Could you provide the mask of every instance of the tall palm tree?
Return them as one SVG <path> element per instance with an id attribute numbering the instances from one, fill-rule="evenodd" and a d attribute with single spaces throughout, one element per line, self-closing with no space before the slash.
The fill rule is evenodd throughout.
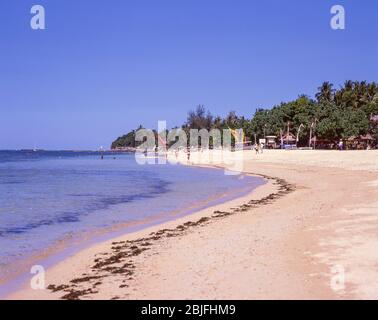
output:
<path id="1" fill-rule="evenodd" d="M 318 92 L 316 95 L 318 102 L 323 103 L 327 103 L 332 102 L 334 97 L 334 93 L 333 84 L 329 82 L 324 82 L 321 87 L 318 88 Z"/>
<path id="2" fill-rule="evenodd" d="M 347 80 L 346 82 L 345 80 L 344 86 L 344 90 L 347 91 L 351 91 L 353 88 L 353 81 L 349 80 Z"/>
<path id="3" fill-rule="evenodd" d="M 367 93 L 369 101 L 369 102 L 373 102 L 372 101 L 374 97 L 378 92 L 378 88 L 376 83 L 374 82 L 373 82 L 368 85 Z"/>

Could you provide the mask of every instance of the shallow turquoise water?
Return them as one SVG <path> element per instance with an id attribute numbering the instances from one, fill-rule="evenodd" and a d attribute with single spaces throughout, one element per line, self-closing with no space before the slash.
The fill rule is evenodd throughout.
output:
<path id="1" fill-rule="evenodd" d="M 16 152 L 0 151 L 0 265 L 0 272 L 12 267 L 14 263 L 36 254 L 40 251 L 69 236 L 89 233 L 120 224 L 148 221 L 151 217 L 160 216 L 157 222 L 172 219 L 172 215 L 166 216 L 174 212 L 176 217 L 186 214 L 219 201 L 237 197 L 243 191 L 249 190 L 263 183 L 260 179 L 236 176 L 225 176 L 222 170 L 196 168 L 177 165 L 137 165 L 133 154 L 106 154 L 102 161 L 98 153 L 82 152 Z"/>

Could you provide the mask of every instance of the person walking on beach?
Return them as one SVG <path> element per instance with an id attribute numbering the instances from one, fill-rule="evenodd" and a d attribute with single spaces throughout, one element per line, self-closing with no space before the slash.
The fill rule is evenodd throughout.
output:
<path id="1" fill-rule="evenodd" d="M 340 139 L 338 146 L 340 151 L 342 151 L 344 146 L 343 141 Z"/>
<path id="2" fill-rule="evenodd" d="M 255 144 L 254 147 L 254 149 L 256 153 L 257 156 L 259 152 L 259 148 L 258 144 Z"/>

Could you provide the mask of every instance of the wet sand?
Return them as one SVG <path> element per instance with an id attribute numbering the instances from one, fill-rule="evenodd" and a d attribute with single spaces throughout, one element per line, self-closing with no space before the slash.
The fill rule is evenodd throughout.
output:
<path id="1" fill-rule="evenodd" d="M 46 271 L 47 290 L 32 290 L 27 287 L 11 295 L 10 299 L 244 299 L 369 299 L 378 298 L 378 234 L 378 151 L 343 152 L 329 151 L 267 151 L 259 155 L 246 150 L 238 161 L 242 161 L 244 172 L 264 176 L 268 183 L 247 195 L 235 200 L 206 209 L 183 218 L 95 245 L 78 253 Z M 197 161 L 194 156 L 190 159 L 198 165 L 206 165 L 208 161 Z"/>

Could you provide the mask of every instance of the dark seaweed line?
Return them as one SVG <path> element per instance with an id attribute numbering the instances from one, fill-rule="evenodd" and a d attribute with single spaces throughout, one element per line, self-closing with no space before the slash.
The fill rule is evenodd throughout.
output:
<path id="1" fill-rule="evenodd" d="M 266 196 L 258 200 L 252 200 L 236 208 L 231 208 L 230 212 L 214 211 L 210 217 L 204 217 L 194 222 L 190 221 L 177 226 L 175 229 L 162 229 L 156 232 L 150 233 L 148 237 L 131 240 L 112 242 L 112 254 L 105 253 L 101 254 L 104 258 L 96 258 L 91 270 L 94 275 L 82 274 L 82 278 L 77 278 L 70 281 L 70 284 L 62 285 L 50 285 L 46 288 L 53 292 L 65 292 L 61 299 L 70 300 L 78 300 L 87 295 L 99 293 L 96 288 L 103 283 L 101 280 L 112 275 L 120 275 L 125 276 L 118 288 L 128 288 L 127 282 L 133 279 L 136 267 L 132 259 L 145 251 L 149 250 L 161 240 L 185 235 L 191 229 L 195 227 L 202 226 L 216 220 L 224 218 L 231 215 L 248 211 L 252 209 L 270 204 L 295 190 L 295 186 L 287 182 L 283 179 L 260 174 L 247 173 L 255 176 L 259 176 L 267 180 L 274 181 L 274 185 L 278 186 L 277 191 Z M 83 284 L 91 285 L 91 288 L 83 288 L 79 286 Z M 120 299 L 116 295 L 113 300 Z"/>

